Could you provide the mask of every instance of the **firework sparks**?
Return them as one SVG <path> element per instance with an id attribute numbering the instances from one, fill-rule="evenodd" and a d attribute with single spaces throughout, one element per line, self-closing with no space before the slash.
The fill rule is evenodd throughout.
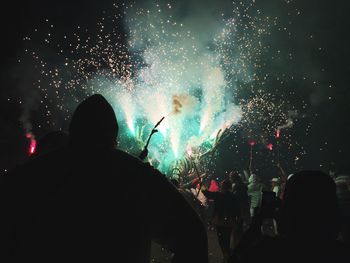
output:
<path id="1" fill-rule="evenodd" d="M 215 27 L 210 35 L 192 29 L 193 23 L 174 15 L 176 5 L 163 5 L 154 3 L 148 8 L 138 8 L 131 6 L 115 5 L 114 15 L 103 17 L 97 23 L 96 34 L 88 33 L 93 30 L 77 27 L 72 34 L 56 35 L 52 26 L 49 27 L 49 34 L 43 39 L 43 45 L 51 47 L 55 52 L 56 63 L 49 63 L 47 58 L 37 50 L 26 49 L 26 53 L 36 62 L 35 67 L 40 74 L 36 84 L 42 95 L 42 102 L 47 110 L 47 118 L 53 118 L 55 114 L 62 115 L 66 121 L 78 102 L 93 93 L 101 93 L 110 101 L 116 111 L 121 131 L 129 130 L 134 138 L 139 137 L 137 131 L 151 129 L 162 116 L 167 116 L 159 128 L 160 132 L 149 147 L 150 157 L 160 163 L 160 169 L 166 171 L 172 161 L 186 155 L 188 145 L 206 151 L 212 136 L 216 135 L 218 130 L 224 131 L 239 123 L 246 131 L 246 136 L 257 142 L 268 136 L 275 127 L 287 123 L 288 119 L 283 103 L 267 92 L 258 91 L 247 99 L 241 100 L 237 99 L 237 89 L 263 82 L 265 77 L 257 74 L 264 63 L 260 57 L 270 48 L 262 40 L 271 34 L 271 28 L 277 25 L 277 17 L 266 16 L 256 7 L 254 1 L 244 1 L 232 5 L 232 11 L 227 15 L 218 15 L 214 22 Z M 123 35 L 118 21 L 124 20 L 127 33 Z M 120 148 L 129 149 L 123 143 L 127 139 L 121 138 Z M 25 42 L 31 42 L 33 37 L 26 37 Z M 53 112 L 52 105 L 54 100 L 57 104 Z M 145 138 L 136 138 L 139 142 Z M 122 137 L 127 137 L 125 132 Z"/>

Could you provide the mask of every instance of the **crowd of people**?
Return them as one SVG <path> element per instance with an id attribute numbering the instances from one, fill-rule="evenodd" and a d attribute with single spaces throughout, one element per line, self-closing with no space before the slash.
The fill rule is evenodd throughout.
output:
<path id="1" fill-rule="evenodd" d="M 214 229 L 217 234 L 217 238 L 225 263 L 228 260 L 230 253 L 239 243 L 245 231 L 249 228 L 252 218 L 259 213 L 260 209 L 264 203 L 268 202 L 267 206 L 274 204 L 277 210 L 280 198 L 282 195 L 284 185 L 280 182 L 284 180 L 278 177 L 273 178 L 267 183 L 263 183 L 261 178 L 255 174 L 247 171 L 240 173 L 233 171 L 225 174 L 221 182 L 212 179 L 206 187 L 206 183 L 200 183 L 201 178 L 197 178 L 186 184 L 180 185 L 178 180 L 172 179 L 171 181 L 197 212 L 208 229 Z M 262 233 L 271 236 L 277 235 L 277 227 L 274 219 L 271 217 L 265 218 L 262 227 Z"/>
<path id="2" fill-rule="evenodd" d="M 160 172 L 141 160 L 117 149 L 118 122 L 111 106 L 102 95 L 93 95 L 82 102 L 73 114 L 68 133 L 56 132 L 50 133 L 38 142 L 38 151 L 29 161 L 17 167 L 6 176 L 0 178 L 0 257 L 3 262 L 17 262 L 33 260 L 40 262 L 63 262 L 91 260 L 100 262 L 113 260 L 117 262 L 150 262 L 151 241 L 156 241 L 173 252 L 172 262 L 208 262 L 208 247 L 207 228 L 215 228 L 223 257 L 223 262 L 323 262 L 327 261 L 348 262 L 350 211 L 350 177 L 345 174 L 331 176 L 320 171 L 301 171 L 287 176 L 284 172 L 272 179 L 268 185 L 263 183 L 259 175 L 245 171 L 241 175 L 233 170 L 220 182 L 212 181 L 210 185 L 199 183 L 184 185 L 175 180 L 170 180 Z"/>

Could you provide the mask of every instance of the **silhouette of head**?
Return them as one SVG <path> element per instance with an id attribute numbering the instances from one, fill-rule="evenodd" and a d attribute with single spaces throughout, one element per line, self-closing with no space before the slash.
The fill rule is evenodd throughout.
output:
<path id="1" fill-rule="evenodd" d="M 68 144 L 68 135 L 65 133 L 61 131 L 54 131 L 50 132 L 45 135 L 38 141 L 35 155 L 40 155 L 45 154 L 52 151 L 57 150 L 64 147 Z"/>
<path id="2" fill-rule="evenodd" d="M 239 172 L 231 172 L 230 175 L 230 177 L 229 177 L 232 182 L 233 183 L 239 185 L 239 184 L 243 184 L 243 180 L 242 179 L 238 173 Z"/>
<path id="3" fill-rule="evenodd" d="M 224 180 L 221 185 L 221 188 L 222 192 L 226 192 L 231 190 L 232 186 L 232 182 L 229 180 Z"/>
<path id="4" fill-rule="evenodd" d="M 231 179 L 238 176 L 239 178 L 239 175 L 237 171 L 233 170 L 234 171 L 230 171 L 229 176 Z"/>
<path id="5" fill-rule="evenodd" d="M 113 108 L 102 95 L 96 94 L 86 99 L 81 103 L 78 106 L 73 115 L 69 129 L 69 136 L 71 145 L 87 148 L 93 147 L 102 148 L 112 148 L 115 146 L 118 132 L 118 123 Z"/>
<path id="6" fill-rule="evenodd" d="M 287 181 L 282 205 L 279 216 L 279 232 L 287 237 L 307 240 L 311 238 L 314 240 L 328 240 L 336 238 L 337 231 L 336 227 L 337 213 L 336 187 L 334 181 L 326 174 L 320 171 L 302 171 L 295 174 Z"/>

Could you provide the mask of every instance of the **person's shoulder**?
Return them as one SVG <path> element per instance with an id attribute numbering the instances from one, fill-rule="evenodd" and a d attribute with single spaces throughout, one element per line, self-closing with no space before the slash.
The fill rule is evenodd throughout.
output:
<path id="1" fill-rule="evenodd" d="M 111 154 L 112 158 L 118 160 L 118 163 L 124 165 L 130 165 L 135 168 L 141 168 L 148 167 L 148 165 L 140 160 L 140 159 L 128 153 L 118 149 L 113 149 L 111 152 Z"/>
<path id="2" fill-rule="evenodd" d="M 144 162 L 137 157 L 134 156 L 123 151 L 116 149 L 114 149 L 111 153 L 113 158 L 117 159 L 119 164 L 130 168 L 136 171 L 138 171 L 142 173 L 146 173 L 156 175 L 162 175 L 161 173 L 147 162 Z"/>
<path id="3" fill-rule="evenodd" d="M 33 171 L 39 171 L 47 169 L 53 169 L 55 165 L 53 164 L 58 164 L 64 161 L 62 160 L 67 157 L 66 150 L 61 150 L 53 151 L 49 153 L 42 155 L 35 155 L 31 157 L 26 161 L 23 163 L 17 165 L 10 171 L 9 176 L 20 176 L 24 174 L 29 174 Z"/>
<path id="4" fill-rule="evenodd" d="M 26 198 L 29 198 L 29 194 L 32 194 L 38 191 L 47 191 L 57 180 L 62 173 L 61 172 L 63 168 L 62 162 L 59 158 L 59 156 L 64 156 L 59 152 L 54 152 L 43 155 L 33 156 L 25 162 L 17 165 L 3 178 L 1 186 L 1 191 L 13 197 L 15 195 L 22 196 L 26 196 Z"/>
<path id="5" fill-rule="evenodd" d="M 124 161 L 128 161 L 137 163 L 140 162 L 141 162 L 141 160 L 134 156 L 124 151 L 117 149 L 113 149 L 110 153 L 114 158 L 118 158 Z"/>

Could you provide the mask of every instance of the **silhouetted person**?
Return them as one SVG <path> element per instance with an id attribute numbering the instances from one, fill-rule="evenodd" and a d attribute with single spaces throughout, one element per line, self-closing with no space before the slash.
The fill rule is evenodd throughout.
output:
<path id="1" fill-rule="evenodd" d="M 118 126 L 114 111 L 108 102 L 100 95 L 93 95 L 81 103 L 73 114 L 69 130 L 70 143 L 68 147 L 38 157 L 17 169 L 1 183 L 1 193 L 0 256 L 3 262 L 8 262 L 10 257 L 17 262 L 31 261 L 44 262 L 150 262 L 150 247 L 152 239 L 157 240 L 174 252 L 173 262 L 207 262 L 207 239 L 205 229 L 196 213 L 165 176 L 150 166 L 124 152 L 114 149 L 118 132 Z"/>
<path id="2" fill-rule="evenodd" d="M 249 183 L 247 187 L 248 189 L 248 194 L 250 198 L 250 213 L 251 217 L 253 217 L 257 210 L 261 205 L 261 201 L 262 195 L 263 186 L 260 181 L 260 178 L 257 177 L 257 175 L 253 174 L 249 177 Z"/>
<path id="3" fill-rule="evenodd" d="M 243 234 L 245 225 L 248 225 L 250 221 L 250 202 L 248 192 L 248 187 L 244 183 L 241 176 L 237 173 L 237 172 L 233 171 L 229 174 L 230 179 L 232 182 L 232 191 L 237 197 L 239 202 L 240 210 L 240 214 L 238 222 L 235 226 L 233 230 L 234 246 L 236 246 L 241 238 Z"/>
<path id="4" fill-rule="evenodd" d="M 233 194 L 231 190 L 232 184 L 229 180 L 222 181 L 221 192 L 211 192 L 205 189 L 203 192 L 206 197 L 214 201 L 214 207 L 213 218 L 212 222 L 215 226 L 217 233 L 219 244 L 221 248 L 224 258 L 224 262 L 227 262 L 230 250 L 230 244 L 231 236 L 234 226 L 237 224 L 240 212 L 239 202 L 237 197 Z"/>
<path id="5" fill-rule="evenodd" d="M 271 179 L 271 191 L 273 191 L 276 195 L 276 197 L 280 198 L 281 196 L 282 188 L 281 190 L 280 179 L 281 178 L 275 177 Z"/>
<path id="6" fill-rule="evenodd" d="M 347 174 L 338 174 L 335 179 L 336 186 L 339 211 L 340 220 L 341 236 L 342 240 L 346 243 L 349 248 L 350 246 L 350 176 Z"/>
<path id="7" fill-rule="evenodd" d="M 242 239 L 234 254 L 237 260 L 231 262 L 300 262 L 350 262 L 345 260 L 345 250 L 343 246 L 336 241 L 338 231 L 337 226 L 337 211 L 336 188 L 332 179 L 327 175 L 318 171 L 303 171 L 295 174 L 289 178 L 287 182 L 281 207 L 277 214 L 271 214 L 271 207 L 263 206 L 260 214 L 254 217 L 251 227 L 246 233 Z M 275 237 L 261 236 L 260 230 L 262 219 L 271 216 L 276 216 L 279 235 Z"/>

